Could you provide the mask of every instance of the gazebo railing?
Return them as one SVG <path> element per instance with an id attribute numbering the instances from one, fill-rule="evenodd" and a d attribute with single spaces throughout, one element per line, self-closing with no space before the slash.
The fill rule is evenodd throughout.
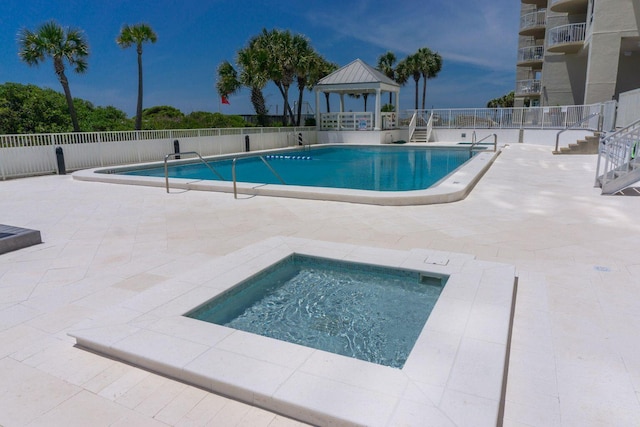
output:
<path id="1" fill-rule="evenodd" d="M 340 130 L 344 131 L 349 130 L 372 130 L 374 123 L 373 114 L 370 112 L 349 112 L 345 113 L 325 113 L 321 114 L 321 130 Z"/>
<path id="2" fill-rule="evenodd" d="M 320 130 L 339 130 L 343 131 L 364 130 L 373 130 L 375 127 L 375 119 L 372 112 L 345 112 L 341 113 L 322 113 L 320 116 Z M 397 128 L 398 118 L 396 113 L 392 112 L 381 113 L 382 129 L 393 129 Z"/>

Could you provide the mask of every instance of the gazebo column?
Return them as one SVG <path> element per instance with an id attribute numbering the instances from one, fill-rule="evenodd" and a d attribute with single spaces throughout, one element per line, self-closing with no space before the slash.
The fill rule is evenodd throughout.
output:
<path id="1" fill-rule="evenodd" d="M 375 106 L 374 123 L 374 130 L 378 130 L 377 131 L 381 130 L 381 108 L 380 104 L 381 94 L 381 89 L 377 87 L 376 92 Z"/>
<path id="2" fill-rule="evenodd" d="M 316 127 L 317 129 L 321 129 L 321 122 L 320 101 L 320 92 L 319 90 L 315 90 L 315 107 L 316 115 L 315 113 L 316 119 Z"/>

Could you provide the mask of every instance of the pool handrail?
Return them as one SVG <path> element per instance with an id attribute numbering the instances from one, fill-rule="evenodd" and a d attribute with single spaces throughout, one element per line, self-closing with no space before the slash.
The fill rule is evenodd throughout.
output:
<path id="1" fill-rule="evenodd" d="M 186 152 L 180 152 L 172 153 L 165 155 L 164 160 L 165 184 L 166 188 L 166 192 L 169 193 L 168 165 L 168 159 L 171 157 L 175 157 L 187 154 L 195 154 L 203 164 L 222 180 L 225 181 L 224 177 L 211 166 L 207 163 L 199 153 L 195 151 L 188 151 Z"/>
<path id="2" fill-rule="evenodd" d="M 497 135 L 496 133 L 490 134 L 477 141 L 475 140 L 476 138 L 476 134 L 474 130 L 472 137 L 472 142 L 470 146 L 470 153 L 473 151 L 474 147 L 475 147 L 483 141 L 487 139 L 492 136 L 493 136 L 494 140 L 493 144 L 494 148 L 493 151 L 496 152 L 497 150 Z"/>
<path id="3" fill-rule="evenodd" d="M 237 192 L 236 169 L 236 164 L 238 159 L 237 157 L 232 159 L 232 177 L 233 185 L 234 199 L 237 199 Z M 267 167 L 278 180 L 284 185 L 286 185 L 286 182 L 282 178 L 275 170 L 267 161 L 263 156 L 258 156 Z"/>
<path id="4" fill-rule="evenodd" d="M 559 140 L 560 134 L 568 130 L 570 130 L 577 127 L 588 120 L 592 119 L 593 117 L 597 116 L 599 117 L 598 124 L 598 131 L 602 130 L 601 129 L 601 122 L 600 118 L 601 116 L 600 112 L 595 112 L 597 113 L 593 113 L 579 121 L 570 126 L 566 127 L 566 128 L 559 131 L 556 135 L 555 148 L 554 153 L 558 153 L 559 151 Z"/>

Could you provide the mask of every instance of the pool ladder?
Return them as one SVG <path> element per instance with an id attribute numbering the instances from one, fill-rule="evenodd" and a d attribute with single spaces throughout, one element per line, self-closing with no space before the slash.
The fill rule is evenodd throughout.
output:
<path id="1" fill-rule="evenodd" d="M 232 175 L 233 185 L 234 199 L 237 199 L 237 195 L 236 174 L 236 165 L 238 158 L 234 158 L 232 161 Z M 278 180 L 284 185 L 286 185 L 286 182 L 282 178 L 269 163 L 263 156 L 259 156 L 260 159 L 267 167 Z"/>
<path id="2" fill-rule="evenodd" d="M 165 155 L 164 160 L 164 168 L 165 180 L 166 192 L 169 193 L 168 165 L 168 159 L 171 157 L 176 157 L 187 154 L 191 154 L 196 155 L 203 164 L 216 175 L 222 180 L 225 181 L 224 177 L 210 165 L 206 162 L 198 152 L 192 151 L 182 152 L 172 153 Z"/>
<path id="3" fill-rule="evenodd" d="M 483 141 L 493 136 L 494 140 L 493 145 L 493 151 L 496 152 L 497 150 L 497 134 L 493 133 L 488 135 L 484 137 L 478 141 L 476 141 L 476 133 L 477 132 L 473 131 L 472 138 L 472 142 L 470 146 L 470 155 L 472 155 L 474 148 L 475 148 Z"/>

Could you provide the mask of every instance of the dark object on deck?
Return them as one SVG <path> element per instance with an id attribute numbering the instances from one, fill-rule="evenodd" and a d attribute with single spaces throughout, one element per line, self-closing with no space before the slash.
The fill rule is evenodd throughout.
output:
<path id="1" fill-rule="evenodd" d="M 303 142 L 303 138 L 302 133 L 299 133 L 298 136 L 298 145 L 302 146 L 304 145 Z"/>
<path id="2" fill-rule="evenodd" d="M 400 140 L 396 141 L 393 141 L 393 144 L 404 144 L 407 142 L 404 140 Z"/>
<path id="3" fill-rule="evenodd" d="M 245 138 L 245 151 L 248 152 L 250 151 L 250 140 L 249 135 L 246 135 Z"/>
<path id="4" fill-rule="evenodd" d="M 173 141 L 174 149 L 174 153 L 176 154 L 180 153 L 180 149 L 179 140 L 177 140 L 177 139 Z M 175 158 L 175 159 L 179 159 L 181 158 L 180 155 L 176 155 Z"/>
<path id="5" fill-rule="evenodd" d="M 58 174 L 63 175 L 67 174 L 66 173 L 65 164 L 63 151 L 62 147 L 57 146 L 55 150 L 57 163 L 58 173 Z"/>
<path id="6" fill-rule="evenodd" d="M 16 227 L 0 224 L 0 254 L 6 253 L 34 245 L 42 243 L 40 231 Z"/>

